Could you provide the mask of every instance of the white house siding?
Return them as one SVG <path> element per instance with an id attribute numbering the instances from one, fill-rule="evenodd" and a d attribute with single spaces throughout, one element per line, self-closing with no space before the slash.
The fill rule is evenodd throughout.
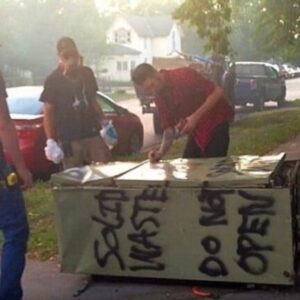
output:
<path id="1" fill-rule="evenodd" d="M 152 43 L 150 38 L 140 38 L 140 39 L 142 43 L 142 48 L 138 49 L 139 50 L 142 52 L 143 56 L 143 62 L 146 62 L 151 64 L 153 60 L 153 52 Z"/>
<path id="2" fill-rule="evenodd" d="M 173 54 L 174 54 L 174 50 L 181 51 L 181 40 L 179 31 L 177 26 L 175 25 L 174 25 L 170 33 L 167 37 L 160 37 L 154 38 L 152 41 L 153 55 L 155 57 L 167 57 Z M 175 43 L 173 43 L 173 32 L 175 39 Z"/>
<path id="3" fill-rule="evenodd" d="M 132 68 L 143 62 L 144 62 L 143 57 L 140 56 L 142 55 L 122 55 L 124 56 L 113 57 L 115 56 L 109 57 L 103 57 L 100 62 L 101 68 L 102 69 L 106 69 L 108 72 L 104 74 L 98 74 L 100 78 L 101 77 L 105 76 L 111 80 L 116 81 L 130 81 L 130 72 Z"/>
<path id="4" fill-rule="evenodd" d="M 123 18 L 120 17 L 115 20 L 113 24 L 110 28 L 107 33 L 107 43 L 115 43 L 115 32 L 116 32 L 122 28 L 126 30 L 130 31 L 131 37 L 131 42 L 129 43 L 122 43 L 122 45 L 126 46 L 135 50 L 139 50 L 142 54 L 142 58 L 140 60 L 141 62 L 145 62 L 152 63 L 152 58 L 153 56 L 151 44 L 151 39 L 138 36 L 136 32 L 127 21 Z M 145 47 L 146 44 L 146 49 Z"/>
<path id="5" fill-rule="evenodd" d="M 175 24 L 174 24 L 170 34 L 171 40 L 172 50 L 176 50 L 180 52 L 182 51 L 181 38 L 181 34 L 179 29 L 177 25 Z M 174 48 L 173 45 L 173 32 L 175 36 L 175 49 L 172 48 Z"/>
<path id="6" fill-rule="evenodd" d="M 163 37 L 157 37 L 159 38 L 155 38 L 152 40 L 153 54 L 154 57 L 165 57 L 169 55 L 170 55 L 172 48 L 171 50 L 170 38 Z"/>

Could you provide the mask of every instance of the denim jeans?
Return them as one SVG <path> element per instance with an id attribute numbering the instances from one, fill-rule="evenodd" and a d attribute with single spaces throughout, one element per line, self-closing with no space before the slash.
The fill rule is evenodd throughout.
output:
<path id="1" fill-rule="evenodd" d="M 2 187 L 0 190 L 0 229 L 3 233 L 4 241 L 2 249 L 1 262 L 0 287 L 0 300 L 18 300 L 22 299 L 21 277 L 25 266 L 25 256 L 29 231 L 25 207 L 22 192 L 17 188 L 10 190 Z"/>

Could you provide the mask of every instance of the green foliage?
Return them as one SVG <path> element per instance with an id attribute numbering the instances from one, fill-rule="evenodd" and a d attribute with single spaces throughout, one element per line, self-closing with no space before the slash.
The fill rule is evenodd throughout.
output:
<path id="1" fill-rule="evenodd" d="M 121 89 L 117 89 L 113 92 L 107 92 L 106 95 L 112 98 L 115 102 L 119 102 L 128 100 L 132 99 L 136 97 L 136 94 L 132 92 L 127 92 L 127 90 L 125 89 L 119 88 Z"/>
<path id="2" fill-rule="evenodd" d="M 67 35 L 73 37 L 77 43 L 80 50 L 87 61 L 97 58 L 101 52 L 105 39 L 103 21 L 99 16 L 94 0 L 26 0 L 22 1 L 14 0 L 1 0 L 1 6 L 0 15 L 1 19 L 5 25 L 0 27 L 0 42 L 2 46 L 0 49 L 1 53 L 0 66 L 7 65 L 16 67 L 32 71 L 37 82 L 41 83 L 49 72 L 55 65 L 57 60 L 56 55 L 56 42 L 59 37 Z"/>
<path id="3" fill-rule="evenodd" d="M 103 12 L 106 13 L 110 14 L 121 13 L 125 13 L 132 10 L 132 8 L 130 4 L 130 1 L 118 0 L 107 0 L 107 7 L 109 7 L 109 9 L 107 12 Z"/>
<path id="4" fill-rule="evenodd" d="M 141 1 L 134 10 L 133 12 L 138 14 L 145 15 L 151 15 L 158 14 L 163 15 L 161 14 L 169 15 L 176 9 L 178 5 L 176 0 L 153 0 L 149 1 Z"/>
<path id="5" fill-rule="evenodd" d="M 255 18 L 255 25 L 253 29 L 256 41 L 263 41 L 263 43 L 257 43 L 259 50 L 267 54 L 280 56 L 285 60 L 289 60 L 300 59 L 300 14 L 300 4 L 299 0 L 262 0 L 258 2 L 257 12 Z"/>
<path id="6" fill-rule="evenodd" d="M 232 26 L 232 30 L 231 34 L 229 38 L 230 40 L 231 46 L 235 60 L 262 60 L 262 53 L 258 50 L 257 43 L 263 43 L 263 41 L 255 40 L 253 32 L 254 18 L 256 15 L 258 7 L 257 5 L 251 1 L 236 0 L 232 0 L 232 18 L 231 22 Z"/>
<path id="7" fill-rule="evenodd" d="M 195 27 L 199 36 L 205 40 L 205 50 L 215 53 L 227 55 L 229 52 L 229 35 L 231 31 L 230 23 L 231 17 L 231 8 L 229 0 L 185 0 L 183 4 L 173 13 L 174 17 L 182 22 L 186 22 L 193 27 Z"/>
<path id="8" fill-rule="evenodd" d="M 24 193 L 28 214 L 28 218 L 30 226 L 30 237 L 28 245 L 28 250 L 31 256 L 42 260 L 51 258 L 57 254 L 57 240 L 56 231 L 54 223 L 54 208 L 50 184 L 46 182 L 36 182 L 33 188 L 29 190 Z"/>
<path id="9" fill-rule="evenodd" d="M 116 11 L 128 14 L 150 15 L 174 13 L 174 17 L 183 23 L 183 51 L 191 53 L 214 52 L 225 54 L 233 53 L 237 59 L 246 60 L 263 60 L 272 57 L 300 64 L 300 5 L 299 0 L 164 0 L 138 1 L 136 6 L 131 6 L 129 0 L 109 0 L 106 2 L 114 5 L 114 12 L 111 16 L 115 16 Z M 2 21 L 0 28 L 0 68 L 7 66 L 12 68 L 32 71 L 34 76 L 34 83 L 42 83 L 49 72 L 55 65 L 57 61 L 55 45 L 58 38 L 64 35 L 70 35 L 75 39 L 85 59 L 86 63 L 90 65 L 97 61 L 105 49 L 105 32 L 108 25 L 107 17 L 103 14 L 99 16 L 94 0 L 1 0 L 0 17 Z M 22 82 L 27 83 L 27 78 L 23 78 Z"/>
<path id="10" fill-rule="evenodd" d="M 111 14 L 116 12 L 120 13 L 129 14 L 133 14 L 149 16 L 150 15 L 170 15 L 174 9 L 178 6 L 178 0 L 160 0 L 142 1 L 138 1 L 136 5 L 131 4 L 131 1 L 127 0 L 106 0 L 110 11 L 106 12 Z"/>
<path id="11" fill-rule="evenodd" d="M 299 129 L 300 127 L 300 120 L 299 109 L 279 109 L 252 114 L 249 118 L 234 123 L 231 132 L 231 142 L 229 152 L 232 155 L 254 154 L 261 155 L 269 152 L 281 144 L 290 140 L 300 133 Z"/>
<path id="12" fill-rule="evenodd" d="M 300 65 L 300 36 L 295 42 L 293 45 L 288 45 L 287 47 L 283 47 L 280 52 L 281 57 L 286 61 L 288 61 L 297 65 Z"/>
<path id="13" fill-rule="evenodd" d="M 230 130 L 230 140 L 229 155 L 264 155 L 281 144 L 290 140 L 300 133 L 300 118 L 299 109 L 294 108 L 278 109 L 250 114 L 249 117 L 233 123 Z M 180 139 L 173 147 L 168 155 L 168 158 L 175 158 L 180 156 L 183 150 L 186 139 Z M 299 100 L 293 105 L 290 106 L 299 106 Z"/>
<path id="14" fill-rule="evenodd" d="M 300 62 L 300 4 L 298 0 L 225 0 L 221 1 L 215 0 L 185 0 L 183 4 L 175 11 L 174 16 L 179 20 L 187 23 L 197 30 L 198 35 L 206 42 L 205 49 L 208 52 L 215 52 L 225 54 L 232 53 L 238 60 L 263 60 L 271 57 L 278 58 L 289 61 Z"/>
<path id="15" fill-rule="evenodd" d="M 190 27 L 186 24 L 181 24 L 181 29 L 183 33 L 182 40 L 182 48 L 183 52 L 188 53 L 195 54 L 204 52 L 204 43 L 203 41 L 197 33 L 195 29 Z"/>

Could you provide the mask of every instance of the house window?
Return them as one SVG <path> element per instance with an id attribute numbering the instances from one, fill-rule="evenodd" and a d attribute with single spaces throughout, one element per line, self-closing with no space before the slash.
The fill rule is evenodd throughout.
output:
<path id="1" fill-rule="evenodd" d="M 129 31 L 127 31 L 127 42 L 130 43 L 131 43 L 131 32 Z"/>
<path id="2" fill-rule="evenodd" d="M 117 43 L 118 41 L 118 34 L 116 31 L 114 34 L 114 42 Z"/>
<path id="3" fill-rule="evenodd" d="M 136 65 L 135 61 L 131 61 L 131 70 L 133 70 L 134 69 Z"/>
<path id="4" fill-rule="evenodd" d="M 130 31 L 123 28 L 120 29 L 114 33 L 114 39 L 115 43 L 123 44 L 127 43 L 131 43 L 131 33 Z"/>
<path id="5" fill-rule="evenodd" d="M 144 49 L 148 48 L 147 47 L 147 39 L 145 37 L 144 42 Z"/>
<path id="6" fill-rule="evenodd" d="M 122 69 L 122 62 L 118 61 L 117 64 L 117 71 L 121 71 Z"/>
<path id="7" fill-rule="evenodd" d="M 128 71 L 128 62 L 126 61 L 118 61 L 117 64 L 117 71 Z"/>

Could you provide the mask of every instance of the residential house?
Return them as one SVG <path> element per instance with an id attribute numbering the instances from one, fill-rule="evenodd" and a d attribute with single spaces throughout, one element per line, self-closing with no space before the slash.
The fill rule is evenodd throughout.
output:
<path id="1" fill-rule="evenodd" d="M 117 16 L 107 31 L 107 41 L 108 47 L 107 54 L 103 56 L 100 63 L 102 71 L 114 81 L 130 81 L 130 70 L 139 64 L 145 62 L 153 64 L 161 59 L 165 61 L 171 59 L 177 56 L 177 51 L 181 52 L 181 30 L 175 22 L 170 16 L 153 16 L 149 17 L 141 16 Z"/>

